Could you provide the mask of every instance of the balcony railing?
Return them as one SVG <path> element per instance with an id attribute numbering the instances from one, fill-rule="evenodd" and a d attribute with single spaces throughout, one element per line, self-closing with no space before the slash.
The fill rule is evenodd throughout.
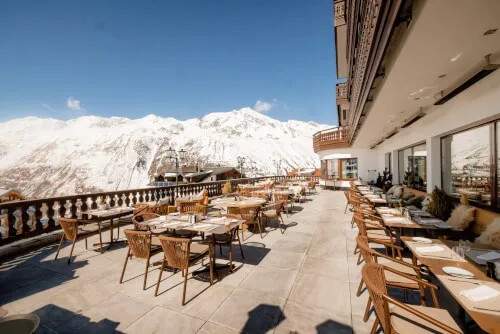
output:
<path id="1" fill-rule="evenodd" d="M 347 104 L 349 102 L 348 97 L 349 99 L 348 92 L 348 84 L 346 83 L 340 83 L 336 85 L 336 101 L 337 105 Z"/>
<path id="2" fill-rule="evenodd" d="M 318 132 L 313 135 L 313 148 L 316 153 L 320 151 L 339 148 L 345 148 L 349 147 L 348 140 L 348 127 L 338 127 L 324 130 Z"/>
<path id="3" fill-rule="evenodd" d="M 335 27 L 340 26 L 346 24 L 345 2 L 344 0 L 335 0 L 334 5 L 334 25 Z"/>
<path id="4" fill-rule="evenodd" d="M 206 189 L 209 197 L 221 195 L 224 184 L 228 181 L 219 181 L 207 183 L 196 183 L 176 186 L 154 187 L 138 189 L 75 195 L 0 203 L 0 246 L 17 240 L 31 237 L 59 229 L 58 218 L 62 217 L 71 218 L 82 218 L 82 212 L 91 209 L 96 209 L 103 199 L 111 207 L 128 207 L 140 203 L 162 200 L 168 200 L 173 206 L 176 198 L 195 195 Z M 298 177 L 280 176 L 272 176 L 268 177 L 246 178 L 229 180 L 235 190 L 238 184 L 247 184 L 269 178 L 273 178 L 279 182 L 287 180 L 318 181 L 318 177 L 312 177 L 302 176 Z"/>

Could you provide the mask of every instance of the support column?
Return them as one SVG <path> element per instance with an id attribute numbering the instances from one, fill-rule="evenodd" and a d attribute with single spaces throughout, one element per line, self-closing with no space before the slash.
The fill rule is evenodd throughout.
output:
<path id="1" fill-rule="evenodd" d="M 435 186 L 441 188 L 442 184 L 441 179 L 441 160 L 440 137 L 432 137 L 426 139 L 427 161 L 426 159 L 427 177 L 427 192 L 430 193 L 432 192 Z"/>

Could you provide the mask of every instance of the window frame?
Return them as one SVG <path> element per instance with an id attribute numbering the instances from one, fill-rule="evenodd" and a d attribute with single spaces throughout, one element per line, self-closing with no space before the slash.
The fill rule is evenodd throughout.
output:
<path id="1" fill-rule="evenodd" d="M 498 174 L 498 159 L 497 140 L 499 133 L 498 134 L 497 123 L 500 127 L 500 118 L 489 120 L 489 121 L 467 127 L 460 130 L 452 132 L 440 137 L 440 159 L 442 159 L 443 153 L 443 140 L 444 138 L 459 134 L 483 127 L 488 127 L 489 139 L 490 172 L 490 177 L 489 175 L 491 197 L 490 204 L 481 203 L 469 198 L 469 201 L 473 206 L 496 212 L 500 212 L 500 204 L 498 190 L 499 175 Z M 440 167 L 441 183 L 441 188 L 444 189 L 444 182 L 443 165 L 441 162 Z M 449 196 L 457 202 L 459 202 L 460 198 L 449 194 Z"/>
<path id="2" fill-rule="evenodd" d="M 412 180 L 413 179 L 414 179 L 415 174 L 414 170 L 415 166 L 415 161 L 414 148 L 423 145 L 425 145 L 426 147 L 425 151 L 428 153 L 427 149 L 427 145 L 426 141 L 422 141 L 420 142 L 406 146 L 397 150 L 397 154 L 398 170 L 397 168 L 398 177 L 401 178 L 401 168 L 404 168 L 404 163 L 403 161 L 403 166 L 401 166 L 400 155 L 400 153 L 408 149 L 411 149 L 411 172 L 413 176 Z M 404 178 L 399 180 L 399 183 L 402 184 L 410 189 L 427 192 L 427 189 L 418 188 L 415 187 L 414 184 L 410 185 L 411 184 L 405 185 L 403 184 Z M 425 182 L 426 182 L 425 188 L 426 188 L 427 184 L 427 173 L 428 175 L 427 166 L 427 160 L 428 156 L 426 154 L 426 159 L 425 174 L 426 178 Z"/>
<path id="3" fill-rule="evenodd" d="M 321 163 L 325 162 L 325 167 L 326 175 L 324 178 L 322 174 L 323 179 L 327 180 L 348 181 L 353 181 L 358 179 L 359 177 L 358 166 L 358 159 L 357 157 L 353 157 L 351 158 L 343 158 L 331 159 L 321 160 Z M 356 173 L 358 176 L 357 178 L 341 178 L 342 165 L 342 161 L 347 160 L 352 160 L 355 159 L 356 161 Z M 328 162 L 326 162 L 330 160 L 337 160 L 337 168 L 338 174 L 339 174 L 337 178 L 332 178 L 328 177 Z"/>

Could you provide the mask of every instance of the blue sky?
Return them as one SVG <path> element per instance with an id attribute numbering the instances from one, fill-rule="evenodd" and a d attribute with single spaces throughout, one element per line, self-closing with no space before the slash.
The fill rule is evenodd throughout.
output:
<path id="1" fill-rule="evenodd" d="M 258 104 L 257 108 L 280 120 L 294 119 L 332 124 L 337 124 L 335 108 L 335 61 L 332 0 L 292 0 L 104 1 L 4 1 L 0 13 L 0 121 L 27 116 L 53 117 L 65 120 L 83 115 L 116 116 L 139 118 L 152 113 L 182 119 L 200 117 L 211 112 L 228 111 Z"/>

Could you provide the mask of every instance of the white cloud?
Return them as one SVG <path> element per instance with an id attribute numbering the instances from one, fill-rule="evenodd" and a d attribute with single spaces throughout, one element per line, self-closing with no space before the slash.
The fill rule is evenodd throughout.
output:
<path id="1" fill-rule="evenodd" d="M 266 112 L 272 109 L 273 105 L 276 102 L 271 103 L 259 100 L 255 103 L 255 104 L 253 108 L 256 111 L 262 113 Z M 273 101 L 277 101 L 275 98 Z"/>
<path id="2" fill-rule="evenodd" d="M 80 100 L 75 99 L 71 96 L 67 98 L 66 104 L 69 109 L 76 111 L 82 111 L 81 104 Z"/>

